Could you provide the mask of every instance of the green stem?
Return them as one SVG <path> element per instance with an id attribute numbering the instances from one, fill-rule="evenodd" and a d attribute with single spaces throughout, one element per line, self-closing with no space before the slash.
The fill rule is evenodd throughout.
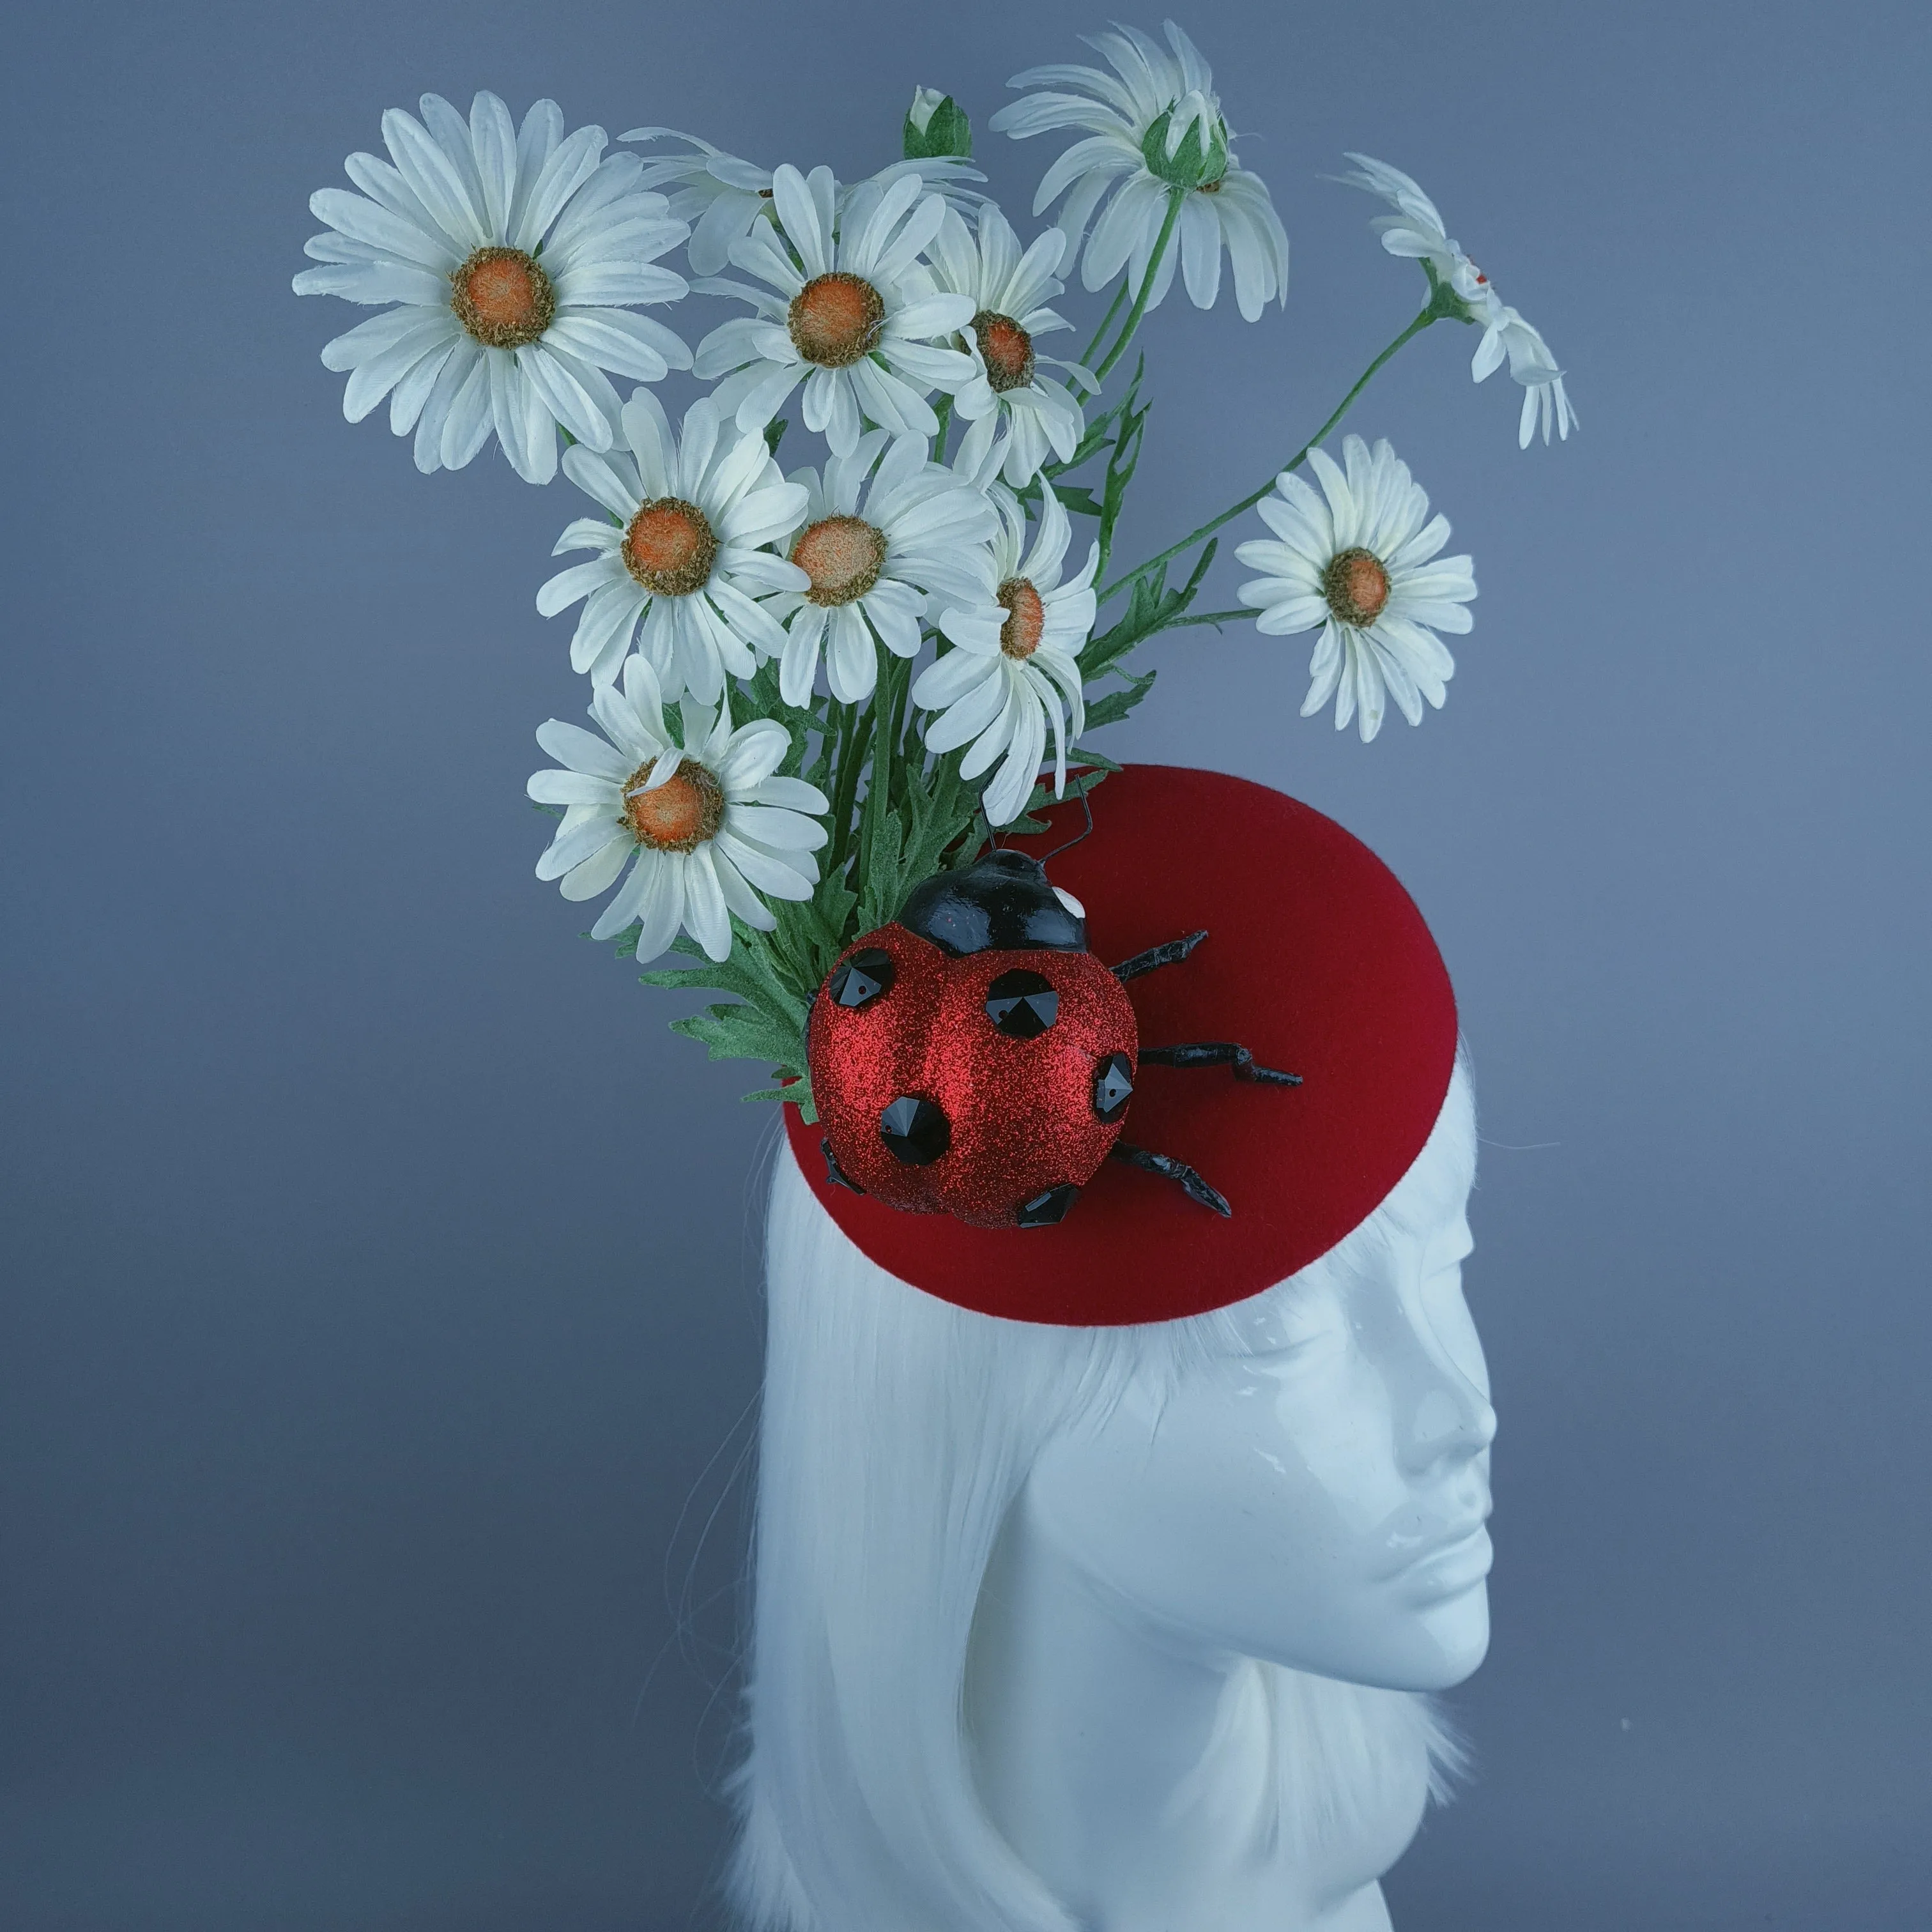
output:
<path id="1" fill-rule="evenodd" d="M 869 728 L 870 713 L 856 705 L 838 704 L 838 740 L 832 784 L 831 823 L 832 836 L 826 866 L 827 874 L 837 871 L 844 864 L 850 850 L 853 813 L 864 746 L 863 728 Z"/>
<path id="2" fill-rule="evenodd" d="M 1104 317 L 1078 360 L 1082 366 L 1090 368 L 1091 359 L 1096 350 L 1106 334 L 1126 296 L 1127 284 L 1124 277 Z"/>
<path id="3" fill-rule="evenodd" d="M 950 394 L 942 394 L 934 406 L 938 426 L 934 446 L 933 460 L 942 465 L 945 464 L 952 412 L 953 398 Z"/>
<path id="4" fill-rule="evenodd" d="M 1093 372 L 1101 383 L 1127 348 L 1145 312 L 1163 258 L 1179 218 L 1186 191 L 1175 189 L 1169 193 L 1168 208 L 1138 293 L 1119 336 L 1100 364 Z"/>
<path id="5" fill-rule="evenodd" d="M 1375 375 L 1408 341 L 1436 320 L 1444 319 L 1448 312 L 1433 300 L 1372 361 L 1325 422 L 1282 468 L 1270 475 L 1262 485 L 1181 539 L 1104 588 L 1099 594 L 1099 602 L 1104 604 L 1139 578 L 1189 549 L 1262 500 L 1274 487 L 1279 475 L 1298 469 L 1334 429 Z"/>
<path id="6" fill-rule="evenodd" d="M 1156 626 L 1157 632 L 1193 626 L 1211 625 L 1217 626 L 1224 622 L 1253 619 L 1258 614 L 1254 609 L 1244 608 L 1178 616 Z"/>
<path id="7" fill-rule="evenodd" d="M 908 663 L 886 651 L 882 644 L 878 648 L 882 661 L 868 718 L 878 720 L 867 793 L 862 810 L 856 886 L 862 896 L 871 872 L 873 849 L 880 823 L 890 809 L 894 791 L 895 766 L 902 706 L 908 680 Z"/>

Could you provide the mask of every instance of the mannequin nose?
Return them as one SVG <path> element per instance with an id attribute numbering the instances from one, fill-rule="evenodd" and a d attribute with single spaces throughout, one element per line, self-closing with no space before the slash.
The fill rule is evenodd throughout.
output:
<path id="1" fill-rule="evenodd" d="M 1492 1406 L 1474 1385 L 1452 1367 L 1445 1366 L 1415 1392 L 1408 1421 L 1403 1460 L 1412 1471 L 1420 1472 L 1442 1461 L 1469 1461 L 1489 1448 L 1496 1434 L 1497 1418 Z"/>

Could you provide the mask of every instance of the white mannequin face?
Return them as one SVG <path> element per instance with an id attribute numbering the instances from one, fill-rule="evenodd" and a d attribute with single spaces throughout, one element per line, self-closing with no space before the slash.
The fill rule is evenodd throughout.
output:
<path id="1" fill-rule="evenodd" d="M 1126 1613 L 1200 1654 L 1250 1655 L 1307 1672 L 1392 1689 L 1429 1691 L 1460 1682 L 1480 1664 L 1488 1644 L 1489 1448 L 1496 1430 L 1483 1354 L 1461 1288 L 1461 1264 L 1472 1245 L 1466 1214 L 1474 1132 L 1460 1076 L 1432 1141 L 1386 1205 L 1387 1242 L 1355 1238 L 1305 1274 L 1226 1312 L 1239 1341 L 1164 1388 L 1138 1378 L 1108 1416 L 1057 1436 L 1036 1462 L 1024 1501 L 1034 1528 Z"/>

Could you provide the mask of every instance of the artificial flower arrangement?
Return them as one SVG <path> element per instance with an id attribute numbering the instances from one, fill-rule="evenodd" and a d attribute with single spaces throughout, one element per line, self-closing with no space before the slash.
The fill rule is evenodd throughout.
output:
<path id="1" fill-rule="evenodd" d="M 1574 426 L 1562 375 L 1540 334 L 1499 298 L 1410 176 L 1361 154 L 1343 179 L 1389 205 L 1373 224 L 1388 252 L 1420 264 L 1426 301 L 1280 472 L 1150 557 L 1121 568 L 1112 550 L 1150 406 L 1138 332 L 1180 278 L 1198 308 L 1216 304 L 1227 259 L 1236 306 L 1251 323 L 1287 292 L 1288 242 L 1265 185 L 1240 163 L 1205 62 L 1171 21 L 1164 46 L 1130 27 L 1091 38 L 1110 69 L 1057 64 L 1022 72 L 990 128 L 1016 138 L 1078 130 L 1039 183 L 1032 214 L 1058 216 L 1028 242 L 978 184 L 968 116 L 951 98 L 919 88 L 902 127 L 902 158 L 850 184 L 823 167 L 764 169 L 667 128 L 566 130 L 557 105 L 539 100 L 518 124 L 495 94 L 478 94 L 466 120 L 436 94 L 382 120 L 388 160 L 359 152 L 310 205 L 325 225 L 293 286 L 380 309 L 322 350 L 354 422 L 383 401 L 423 472 L 464 467 L 492 440 L 532 484 L 564 476 L 595 507 L 564 528 L 555 551 L 581 556 L 537 591 L 546 618 L 576 611 L 570 651 L 596 730 L 551 719 L 536 735 L 556 765 L 530 779 L 530 798 L 560 818 L 536 870 L 575 902 L 608 897 L 590 935 L 645 962 L 673 952 L 693 963 L 646 972 L 647 983 L 731 996 L 671 1024 L 710 1049 L 774 1070 L 754 1097 L 795 1100 L 813 1118 L 805 1043 L 808 1008 L 834 962 L 934 874 L 966 866 L 1072 783 L 1084 793 L 1116 769 L 1089 738 L 1142 701 L 1156 676 L 1135 654 L 1165 632 L 1251 617 L 1264 634 L 1317 632 L 1304 716 L 1328 707 L 1372 740 L 1391 700 L 1412 724 L 1443 701 L 1454 662 L 1438 634 L 1469 630 L 1473 568 L 1388 442 L 1322 446 L 1379 368 L 1436 321 L 1476 326 L 1475 381 L 1506 365 L 1522 392 L 1520 443 Z M 1241 609 L 1195 610 L 1223 528 L 1252 511 L 1269 533 L 1240 544 Z M 1106 310 L 1078 358 L 1057 359 L 1041 344 L 1073 326 L 1052 305 L 1076 273 Z M 744 305 L 695 346 L 653 314 L 695 292 Z M 712 386 L 674 424 L 652 388 L 676 370 Z"/>

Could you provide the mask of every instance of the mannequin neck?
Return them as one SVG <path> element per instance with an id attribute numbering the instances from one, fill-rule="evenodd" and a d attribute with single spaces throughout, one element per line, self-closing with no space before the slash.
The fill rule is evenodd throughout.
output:
<path id="1" fill-rule="evenodd" d="M 994 1823 L 1023 1861 L 1091 1932 L 1159 1932 L 1183 1923 L 1193 1932 L 1388 1932 L 1390 1923 L 1376 1879 L 1408 1840 L 1418 1817 L 1364 1820 L 1360 1840 L 1305 1850 L 1295 1832 L 1276 1830 L 1274 1719 L 1262 1670 L 1251 1659 L 1202 1651 L 1152 1623 L 1069 1562 L 1040 1531 L 1023 1497 L 1003 1532 L 982 1591 L 968 1674 L 967 1712 L 980 1796 Z"/>

